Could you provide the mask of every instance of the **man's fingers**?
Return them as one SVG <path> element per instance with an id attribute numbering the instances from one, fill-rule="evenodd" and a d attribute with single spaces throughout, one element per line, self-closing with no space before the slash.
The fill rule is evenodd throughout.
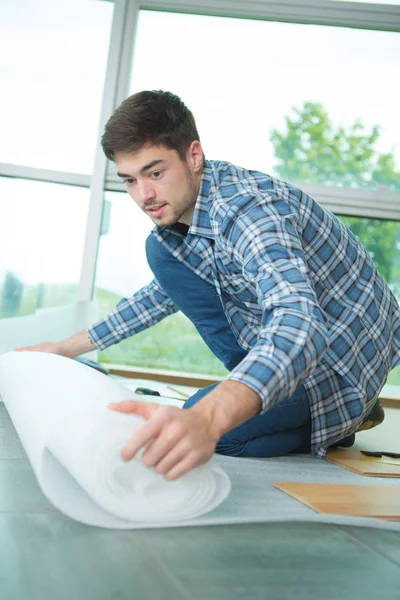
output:
<path id="1" fill-rule="evenodd" d="M 169 453 L 165 456 L 155 465 L 155 469 L 157 473 L 164 475 L 174 467 L 189 454 L 188 445 L 187 440 L 184 439 L 179 442 L 171 449 Z"/>
<path id="2" fill-rule="evenodd" d="M 162 434 L 147 447 L 142 457 L 144 464 L 149 467 L 158 465 L 159 462 L 167 455 L 169 456 L 174 447 L 179 443 L 185 434 L 185 430 L 180 423 L 172 422 L 170 423 L 166 423 L 162 430 Z"/>
<path id="3" fill-rule="evenodd" d="M 169 418 L 168 413 L 164 410 L 159 409 L 163 407 L 158 406 L 158 410 L 154 411 L 152 418 L 138 428 L 138 429 L 131 437 L 122 449 L 121 454 L 122 458 L 127 461 L 133 458 L 138 450 L 142 447 L 148 444 L 151 440 L 156 438 L 160 433 L 165 423 Z"/>
<path id="4" fill-rule="evenodd" d="M 151 402 L 147 402 L 131 400 L 126 400 L 119 403 L 111 403 L 107 405 L 108 408 L 115 411 L 123 413 L 133 413 L 144 417 L 148 419 L 153 415 L 155 411 L 159 409 L 161 405 Z"/>
<path id="5" fill-rule="evenodd" d="M 201 464 L 206 461 L 205 457 L 204 460 L 199 459 L 198 455 L 194 453 L 189 453 L 182 460 L 178 462 L 168 471 L 164 474 L 164 478 L 168 480 L 174 480 L 180 477 L 195 467 Z"/>

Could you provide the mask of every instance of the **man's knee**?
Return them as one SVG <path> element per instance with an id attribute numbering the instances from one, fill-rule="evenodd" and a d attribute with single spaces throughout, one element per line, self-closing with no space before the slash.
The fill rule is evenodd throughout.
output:
<path id="1" fill-rule="evenodd" d="M 219 440 L 216 447 L 216 453 L 232 456 L 238 456 L 243 453 L 247 443 L 247 439 L 240 426 L 239 426 L 223 435 Z M 188 409 L 197 404 L 200 400 L 214 389 L 219 384 L 213 384 L 205 388 L 199 390 L 185 402 L 182 408 L 184 409 Z"/>
<path id="2" fill-rule="evenodd" d="M 228 456 L 238 456 L 243 455 L 246 449 L 248 442 L 248 437 L 242 430 L 240 426 L 239 426 L 225 433 L 219 440 L 216 447 L 216 453 Z"/>

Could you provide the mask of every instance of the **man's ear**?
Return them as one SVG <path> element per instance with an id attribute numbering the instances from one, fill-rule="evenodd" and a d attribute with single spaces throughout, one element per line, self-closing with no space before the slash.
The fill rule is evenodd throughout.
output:
<path id="1" fill-rule="evenodd" d="M 199 141 L 194 140 L 190 145 L 187 152 L 187 161 L 195 173 L 199 173 L 202 171 L 204 159 L 203 156 L 203 151 L 201 145 Z"/>

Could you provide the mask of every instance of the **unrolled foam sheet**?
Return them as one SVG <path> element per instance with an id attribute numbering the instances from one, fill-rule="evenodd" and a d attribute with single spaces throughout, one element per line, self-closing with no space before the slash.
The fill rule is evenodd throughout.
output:
<path id="1" fill-rule="evenodd" d="M 88 524 L 112 528 L 129 528 L 180 523 L 211 511 L 226 498 L 230 490 L 230 481 L 225 472 L 212 461 L 194 470 L 175 481 L 167 481 L 153 470 L 144 466 L 140 452 L 130 462 L 123 462 L 120 457 L 122 447 L 135 430 L 145 421 L 142 417 L 111 412 L 106 404 L 136 397 L 129 390 L 110 378 L 78 362 L 52 354 L 35 352 L 11 352 L 0 356 L 0 395 L 5 404 L 44 494 L 59 510 L 74 519 Z"/>

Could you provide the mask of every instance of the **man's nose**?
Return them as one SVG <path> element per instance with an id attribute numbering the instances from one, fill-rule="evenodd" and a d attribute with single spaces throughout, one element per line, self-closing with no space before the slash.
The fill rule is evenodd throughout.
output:
<path id="1" fill-rule="evenodd" d="M 142 203 L 145 203 L 155 198 L 155 190 L 153 185 L 152 182 L 148 181 L 138 181 L 138 185 L 139 199 Z"/>

